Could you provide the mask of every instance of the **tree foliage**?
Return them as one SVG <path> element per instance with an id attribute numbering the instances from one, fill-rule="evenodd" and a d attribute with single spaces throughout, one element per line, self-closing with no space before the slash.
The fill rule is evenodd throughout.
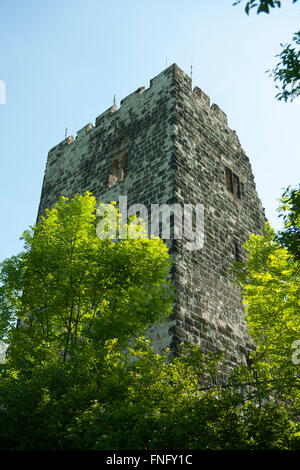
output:
<path id="1" fill-rule="evenodd" d="M 292 43 L 288 44 L 281 44 L 282 49 L 281 53 L 277 55 L 280 59 L 276 66 L 270 71 L 269 69 L 270 74 L 274 79 L 275 82 L 279 82 L 280 86 L 276 85 L 276 88 L 280 90 L 276 97 L 279 101 L 283 99 L 286 103 L 288 100 L 292 101 L 299 96 L 300 92 L 300 31 L 294 33 Z M 246 1 L 245 12 L 249 15 L 250 11 L 257 7 L 257 14 L 264 12 L 265 13 L 269 14 L 272 8 L 281 7 L 281 1 L 277 0 L 252 0 Z M 243 0 L 239 0 L 234 3 L 234 5 L 240 4 Z M 296 3 L 299 0 L 293 0 L 292 3 Z"/>
<path id="2" fill-rule="evenodd" d="M 294 257 L 298 261 L 300 261 L 300 185 L 298 188 L 294 188 L 288 187 L 284 192 L 281 199 L 279 209 L 279 217 L 283 217 L 284 227 L 277 235 L 277 238 L 280 244 L 288 249 L 288 250 Z"/>
<path id="3" fill-rule="evenodd" d="M 127 239 L 116 241 L 110 238 L 99 239 L 96 232 L 97 219 L 96 199 L 88 193 L 83 196 L 78 195 L 72 200 L 63 197 L 34 227 L 23 234 L 24 249 L 22 253 L 3 262 L 0 277 L 2 286 L 0 287 L 2 339 L 9 338 L 8 358 L 19 359 L 23 369 L 26 361 L 30 365 L 33 359 L 41 363 L 57 353 L 64 363 L 66 358 L 85 348 L 92 348 L 96 351 L 102 350 L 104 342 L 111 338 L 118 338 L 121 343 L 144 329 L 147 324 L 152 324 L 170 312 L 171 286 L 166 280 L 169 266 L 167 248 L 160 239 Z M 11 328 L 13 323 L 17 319 L 23 328 Z"/>
<path id="4" fill-rule="evenodd" d="M 246 319 L 249 332 L 257 346 L 257 355 L 263 360 L 267 361 L 275 367 L 280 367 L 292 369 L 296 368 L 291 359 L 293 351 L 292 344 L 300 338 L 300 318 L 299 314 L 300 300 L 300 272 L 299 265 L 288 251 L 278 243 L 275 232 L 267 222 L 262 235 L 251 235 L 245 246 L 247 253 L 246 262 L 236 262 L 234 272 L 242 293 L 246 309 Z"/>
<path id="5" fill-rule="evenodd" d="M 281 237 L 266 223 L 262 235 L 251 235 L 245 246 L 247 253 L 246 259 L 242 262 L 235 262 L 232 270 L 235 279 L 241 290 L 245 306 L 246 315 L 245 317 L 249 333 L 257 347 L 251 357 L 252 363 L 251 369 L 255 369 L 264 378 L 259 386 L 260 399 L 265 400 L 271 397 L 278 406 L 284 405 L 285 410 L 291 420 L 295 422 L 299 421 L 300 397 L 299 385 L 300 341 L 300 272 L 299 261 L 295 259 L 293 235 L 288 236 L 288 244 L 293 248 L 290 252 L 281 241 Z M 288 189 L 281 200 L 289 203 L 280 209 L 285 211 L 286 223 L 289 229 L 289 221 L 294 219 L 294 210 L 289 197 L 290 192 Z M 248 371 L 241 367 L 238 372 L 240 381 L 247 376 Z"/>
<path id="6" fill-rule="evenodd" d="M 251 395 L 240 392 L 242 385 L 234 376 L 236 383 L 225 388 L 210 385 L 222 359 L 221 352 L 204 356 L 197 346 L 182 346 L 179 356 L 170 355 L 169 349 L 158 355 L 142 334 L 147 324 L 164 319 L 169 313 L 172 300 L 172 290 L 166 280 L 169 266 L 167 250 L 161 239 L 148 240 L 136 237 L 137 225 L 128 226 L 129 239 L 119 240 L 111 237 L 100 239 L 96 236 L 97 215 L 95 199 L 88 193 L 70 200 L 64 198 L 34 227 L 24 233 L 25 248 L 22 253 L 7 260 L 1 265 L 1 318 L 2 338 L 9 342 L 8 359 L 0 371 L 0 448 L 13 450 L 62 449 L 100 450 L 215 449 L 299 449 L 299 428 L 281 396 L 270 401 L 263 399 L 267 393 L 264 383 Z M 250 241 L 252 260 L 242 275 L 250 277 L 256 265 L 262 266 L 260 259 L 272 254 L 275 242 L 269 233 L 270 243 Z M 280 267 L 286 266 L 285 283 L 294 278 L 293 267 L 285 249 L 281 248 Z M 279 268 L 272 257 L 267 266 L 273 272 L 275 293 Z M 114 216 L 102 212 L 109 235 L 113 232 Z M 290 326 L 289 308 L 283 313 Z M 20 321 L 17 329 L 13 326 L 16 319 Z M 271 280 L 263 278 L 263 287 Z M 287 288 L 286 298 L 291 301 Z M 257 329 L 252 326 L 257 338 Z M 285 300 L 279 296 L 283 305 Z"/>
<path id="7" fill-rule="evenodd" d="M 288 100 L 292 101 L 300 95 L 300 31 L 295 33 L 291 44 L 281 44 L 282 50 L 278 56 L 280 59 L 276 66 L 271 72 L 271 76 L 273 76 L 275 83 L 276 81 L 281 82 L 281 91 L 275 96 L 279 100 L 284 100 L 286 103 Z M 277 85 L 276 87 L 280 89 Z"/>
<path id="8" fill-rule="evenodd" d="M 223 390 L 219 387 L 211 388 L 201 391 L 201 384 L 206 383 L 215 371 L 219 357 L 214 355 L 203 356 L 195 346 L 183 349 L 181 357 L 169 359 L 167 353 L 158 356 L 141 340 L 139 349 L 134 349 L 129 352 L 136 360 L 130 364 L 124 355 L 114 353 L 114 345 L 110 344 L 112 353 L 108 360 L 114 364 L 116 378 L 110 382 L 115 388 L 107 394 L 114 399 L 95 401 L 70 426 L 67 438 L 71 448 L 100 449 L 188 450 L 203 449 L 217 450 L 226 449 L 284 449 L 296 447 L 297 427 L 291 421 L 282 406 L 278 408 L 278 403 L 267 403 L 260 409 L 257 400 L 249 400 L 235 388 Z M 127 381 L 126 387 L 120 386 L 125 377 Z"/>
<path id="9" fill-rule="evenodd" d="M 139 338 L 132 347 L 125 350 L 119 347 L 117 340 L 110 340 L 105 343 L 103 358 L 96 371 L 87 361 L 77 367 L 69 362 L 57 364 L 49 363 L 33 367 L 31 377 L 21 380 L 17 377 L 5 376 L 0 382 L 1 409 L 0 442 L 3 449 L 27 449 L 126 450 L 185 450 L 208 449 L 212 450 L 231 449 L 295 449 L 298 445 L 297 434 L 299 430 L 280 401 L 265 402 L 261 407 L 257 398 L 249 399 L 235 387 L 224 390 L 218 387 L 201 390 L 201 383 L 207 383 L 214 372 L 219 358 L 215 356 L 203 357 L 196 346 L 183 350 L 180 357 L 169 357 L 168 350 L 163 354 L 156 354 L 145 339 Z"/>
<path id="10" fill-rule="evenodd" d="M 248 15 L 250 12 L 250 10 L 257 7 L 257 14 L 264 12 L 265 13 L 270 13 L 270 9 L 276 7 L 280 8 L 282 2 L 279 0 L 245 0 L 245 2 L 246 1 L 245 11 Z M 239 0 L 238 0 L 232 5 L 237 5 L 243 2 L 244 0 Z M 299 0 L 292 0 L 292 3 L 295 3 Z"/>

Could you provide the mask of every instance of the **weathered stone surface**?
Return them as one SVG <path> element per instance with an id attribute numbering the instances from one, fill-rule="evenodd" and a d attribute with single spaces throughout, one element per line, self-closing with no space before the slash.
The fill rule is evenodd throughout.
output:
<path id="1" fill-rule="evenodd" d="M 172 317 L 167 325 L 149 328 L 158 350 L 169 345 L 174 351 L 181 341 L 191 341 L 199 345 L 204 352 L 225 349 L 229 358 L 229 364 L 244 361 L 250 346 L 243 319 L 243 309 L 239 293 L 227 278 L 228 267 L 234 258 L 243 255 L 242 243 L 247 239 L 250 233 L 259 233 L 265 220 L 264 212 L 257 194 L 249 160 L 241 147 L 236 133 L 228 127 L 226 114 L 214 103 L 211 107 L 209 97 L 197 87 L 192 91 L 191 80 L 175 63 L 151 80 L 149 89 L 142 87 L 121 101 L 120 110 L 113 106 L 96 118 L 95 127 L 90 123 L 78 132 L 75 140 L 69 137 L 51 149 L 48 156 L 38 215 L 51 206 L 63 195 L 69 197 L 89 190 L 100 200 L 106 202 L 117 201 L 120 195 L 128 196 L 128 206 L 138 203 L 146 205 L 150 214 L 151 204 L 204 204 L 204 245 L 201 250 L 187 251 L 184 240 L 168 240 L 167 244 L 175 264 L 170 275 L 176 290 L 176 300 Z M 115 173 L 126 175 L 121 181 L 109 179 L 113 159 L 117 158 L 121 166 L 122 155 L 127 155 L 129 165 L 124 174 L 119 166 Z M 238 181 L 239 191 L 232 192 L 229 187 Z M 227 181 L 229 177 L 235 178 L 234 183 Z"/>

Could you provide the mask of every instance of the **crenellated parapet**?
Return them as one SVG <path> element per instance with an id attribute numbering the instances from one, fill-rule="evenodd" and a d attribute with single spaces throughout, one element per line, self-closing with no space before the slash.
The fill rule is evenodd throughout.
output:
<path id="1" fill-rule="evenodd" d="M 150 80 L 150 85 L 147 89 L 144 85 L 138 88 L 138 89 L 121 100 L 119 109 L 115 103 L 95 118 L 95 124 L 90 122 L 77 131 L 75 139 L 72 134 L 49 150 L 49 157 L 54 154 L 61 153 L 67 146 L 71 144 L 75 145 L 80 144 L 80 139 L 87 139 L 87 134 L 93 129 L 101 127 L 108 127 L 113 119 L 119 118 L 122 119 L 128 114 L 144 112 L 147 104 L 154 99 L 158 99 L 161 93 L 168 88 L 170 89 L 175 86 L 183 87 L 186 93 L 190 95 L 192 99 L 196 101 L 198 105 L 210 113 L 213 118 L 217 118 L 221 124 L 227 124 L 227 116 L 218 105 L 214 104 L 210 105 L 210 97 L 202 91 L 199 87 L 195 86 L 192 91 L 192 79 L 175 64 L 173 64 L 158 75 Z"/>

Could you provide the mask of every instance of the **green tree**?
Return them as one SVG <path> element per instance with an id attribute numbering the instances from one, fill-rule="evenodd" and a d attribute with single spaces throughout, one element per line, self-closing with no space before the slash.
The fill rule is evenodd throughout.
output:
<path id="1" fill-rule="evenodd" d="M 276 7 L 280 8 L 282 2 L 279 0 L 237 0 L 234 4 L 234 5 L 238 5 L 244 1 L 246 2 L 245 10 L 248 15 L 250 11 L 250 10 L 257 7 L 257 14 L 262 13 L 260 12 L 269 13 L 271 8 L 275 8 Z M 295 3 L 299 0 L 292 0 L 292 3 Z"/>
<path id="2" fill-rule="evenodd" d="M 275 82 L 281 82 L 281 91 L 276 96 L 277 100 L 291 101 L 300 95 L 300 30 L 294 34 L 291 44 L 281 44 L 282 49 L 281 53 L 276 56 L 281 59 L 271 72 L 271 76 L 273 76 Z M 276 88 L 280 89 L 277 85 Z"/>
<path id="3" fill-rule="evenodd" d="M 277 235 L 277 238 L 280 244 L 288 249 L 288 250 L 294 257 L 298 261 L 300 261 L 300 187 L 296 188 L 292 188 L 288 187 L 284 192 L 281 199 L 279 209 L 279 217 L 283 217 L 284 227 Z"/>
<path id="4" fill-rule="evenodd" d="M 65 444 L 69 448 L 76 448 L 102 450 L 123 449 L 156 450 L 183 450 L 208 449 L 213 450 L 232 449 L 288 449 L 296 447 L 296 435 L 298 427 L 289 418 L 287 413 L 279 402 L 265 402 L 261 407 L 256 397 L 251 399 L 240 392 L 239 388 L 235 387 L 224 389 L 209 386 L 220 358 L 216 355 L 203 356 L 195 346 L 182 349 L 180 357 L 168 358 L 168 352 L 157 356 L 144 340 L 140 339 L 137 346 L 128 352 L 133 361 L 121 353 L 114 342 L 107 343 L 107 347 L 110 352 L 106 357 L 106 379 L 102 397 L 80 412 L 68 427 Z"/>
<path id="5" fill-rule="evenodd" d="M 96 200 L 89 192 L 83 196 L 77 195 L 72 200 L 62 197 L 52 210 L 48 210 L 40 222 L 23 234 L 24 252 L 2 262 L 0 278 L 1 338 L 9 344 L 6 363 L 2 365 L 0 381 L 0 436 L 1 448 L 60 448 L 62 431 L 72 418 L 78 409 L 82 409 L 99 396 L 102 385 L 103 368 L 106 353 L 105 344 L 111 339 L 117 339 L 119 348 L 124 350 L 129 340 L 145 330 L 147 325 L 166 318 L 170 312 L 173 295 L 171 286 L 167 280 L 169 269 L 169 258 L 166 246 L 160 239 L 146 239 L 141 226 L 133 219 L 121 229 L 129 233 L 126 239 L 114 239 L 110 237 L 119 227 L 119 213 L 115 207 L 109 205 L 97 211 Z M 99 238 L 99 228 L 103 228 L 109 236 Z"/>
<path id="6" fill-rule="evenodd" d="M 205 358 L 195 346 L 183 350 L 180 357 L 169 357 L 169 351 L 157 355 L 143 338 L 139 338 L 131 348 L 119 348 L 117 340 L 107 340 L 101 362 L 96 371 L 89 363 L 88 359 L 76 369 L 74 357 L 66 363 L 47 363 L 42 366 L 33 366 L 31 376 L 22 380 L 6 375 L 0 382 L 0 444 L 2 449 L 26 449 L 135 450 L 252 449 L 296 449 L 298 426 L 292 422 L 282 404 L 276 400 L 259 406 L 257 397 L 247 397 L 236 387 L 225 389 L 209 386 L 219 358 L 213 354 Z M 101 384 L 98 388 L 94 386 L 95 382 Z"/>
<path id="7" fill-rule="evenodd" d="M 105 224 L 109 233 L 114 223 L 118 224 L 119 216 L 116 207 L 110 215 L 107 210 L 102 220 L 97 216 L 96 200 L 91 194 L 87 193 L 83 196 L 78 195 L 70 201 L 63 197 L 53 209 L 47 211 L 45 217 L 31 229 L 26 231 L 22 237 L 25 247 L 22 253 L 4 261 L 1 267 L 0 281 L 1 321 L 1 338 L 9 343 L 8 360 L 20 358 L 23 370 L 26 361 L 30 364 L 32 360 L 41 362 L 57 353 L 63 362 L 70 356 L 84 347 L 93 347 L 96 351 L 102 349 L 106 339 L 118 338 L 120 343 L 137 334 L 148 324 L 152 324 L 170 312 L 171 286 L 166 280 L 169 266 L 167 248 L 160 239 L 139 238 L 130 236 L 130 229 L 135 227 L 133 222 L 125 227 L 129 230 L 129 239 L 112 240 L 112 238 L 100 239 L 96 232 L 96 224 Z M 16 319 L 24 327 L 20 328 L 11 328 Z"/>
<path id="8" fill-rule="evenodd" d="M 300 339 L 300 319 L 299 315 L 300 297 L 300 274 L 299 265 L 288 251 L 278 243 L 275 231 L 267 223 L 264 228 L 263 235 L 251 235 L 245 246 L 247 253 L 246 262 L 236 262 L 234 272 L 243 296 L 246 309 L 246 319 L 249 333 L 256 343 L 258 356 L 267 361 L 275 367 L 296 368 L 291 359 L 293 350 L 292 346 L 294 342 Z"/>
<path id="9" fill-rule="evenodd" d="M 197 346 L 183 347 L 178 358 L 166 351 L 157 355 L 149 343 L 140 335 L 148 324 L 163 319 L 169 314 L 173 291 L 166 280 L 169 266 L 167 249 L 161 240 L 139 239 L 142 229 L 133 219 L 125 228 L 129 235 L 128 239 L 116 239 L 116 211 L 111 206 L 97 218 L 96 200 L 88 193 L 70 200 L 64 198 L 32 229 L 24 233 L 25 247 L 23 253 L 3 262 L 1 272 L 2 338 L 9 342 L 8 359 L 0 371 L 0 448 L 5 449 L 199 449 L 288 449 L 297 447 L 297 426 L 279 401 L 261 403 L 260 397 L 244 395 L 235 385 L 227 388 L 210 387 L 221 358 L 220 353 L 204 357 Z M 97 237 L 102 229 L 109 237 Z M 17 328 L 13 326 L 17 318 L 20 324 Z"/>
<path id="10" fill-rule="evenodd" d="M 273 70 L 269 71 L 271 76 L 273 76 L 275 82 L 281 82 L 281 89 L 276 84 L 276 88 L 280 90 L 276 97 L 278 100 L 291 101 L 295 98 L 300 95 L 300 31 L 294 33 L 292 43 L 288 44 L 281 44 L 282 49 L 281 53 L 275 56 L 281 58 Z M 277 0 L 246 0 L 245 12 L 249 15 L 251 9 L 257 8 L 257 14 L 264 12 L 265 13 L 269 14 L 272 8 L 281 7 L 281 1 Z M 239 4 L 244 0 L 238 0 L 233 4 L 235 5 Z M 299 0 L 292 0 L 294 4 Z"/>
<path id="11" fill-rule="evenodd" d="M 299 263 L 295 258 L 293 250 L 291 252 L 279 242 L 280 238 L 267 222 L 261 235 L 251 235 L 245 246 L 247 253 L 245 261 L 235 263 L 233 274 L 241 291 L 246 309 L 246 320 L 249 333 L 255 343 L 256 349 L 252 356 L 253 366 L 263 379 L 258 388 L 258 396 L 260 396 L 260 402 L 272 398 L 279 408 L 283 406 L 290 420 L 297 422 L 299 417 L 300 401 L 299 383 L 300 343 L 300 272 Z M 248 371 L 241 367 L 239 371 L 239 380 L 245 381 Z M 284 210 L 288 210 L 287 221 L 287 227 L 292 213 L 290 205 L 286 205 Z M 294 249 L 293 237 L 287 236 L 288 244 Z"/>

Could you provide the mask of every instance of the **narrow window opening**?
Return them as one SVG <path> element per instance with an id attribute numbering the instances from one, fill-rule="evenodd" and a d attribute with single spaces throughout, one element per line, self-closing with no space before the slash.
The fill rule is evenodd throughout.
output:
<path id="1" fill-rule="evenodd" d="M 114 158 L 111 166 L 109 178 L 109 187 L 111 187 L 115 185 L 118 181 L 119 177 L 119 163 L 117 158 Z"/>
<path id="2" fill-rule="evenodd" d="M 241 256 L 240 251 L 239 244 L 235 239 L 234 244 L 234 255 L 235 261 L 241 261 Z"/>
<path id="3" fill-rule="evenodd" d="M 226 167 L 225 176 L 226 188 L 231 192 L 233 193 L 233 189 L 232 174 L 231 170 L 230 170 L 227 168 Z"/>
<path id="4" fill-rule="evenodd" d="M 228 168 L 226 168 L 225 171 L 225 183 L 227 190 L 231 192 L 233 194 L 240 199 L 241 197 L 241 193 L 240 182 L 239 177 L 235 174 Z"/>
<path id="5" fill-rule="evenodd" d="M 109 187 L 111 187 L 115 186 L 118 182 L 123 181 L 124 181 L 127 176 L 128 172 L 128 152 L 124 152 L 114 157 L 112 160 L 109 176 Z"/>

